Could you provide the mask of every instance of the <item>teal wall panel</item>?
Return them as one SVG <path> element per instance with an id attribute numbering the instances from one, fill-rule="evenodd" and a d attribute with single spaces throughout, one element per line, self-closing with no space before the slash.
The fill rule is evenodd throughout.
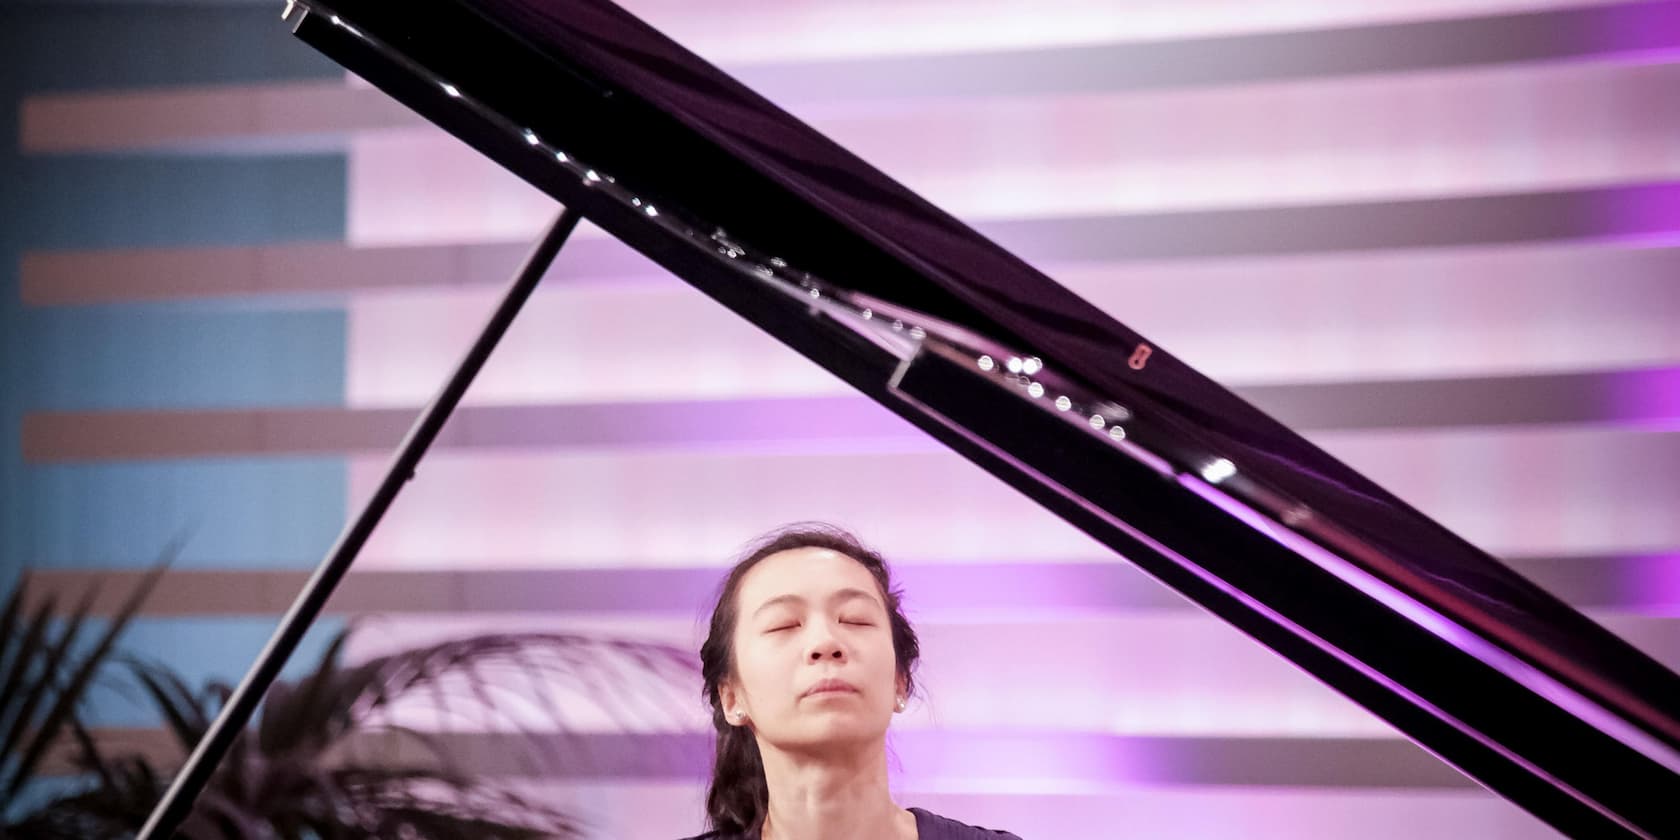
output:
<path id="1" fill-rule="evenodd" d="M 189 538 L 177 566 L 193 568 L 311 567 L 330 546 L 345 517 L 345 465 L 341 458 L 213 459 L 189 461 L 47 465 L 23 463 L 19 442 L 21 418 L 31 411 L 342 404 L 346 320 L 341 307 L 326 304 L 205 302 L 65 308 L 25 308 L 18 297 L 18 261 L 27 250 L 216 246 L 342 238 L 345 222 L 345 161 L 342 155 L 21 155 L 17 146 L 19 104 L 27 94 L 340 77 L 342 71 L 294 39 L 279 19 L 279 5 L 0 3 L 0 442 L 0 588 L 24 568 L 145 567 L 178 535 Z M 277 619 L 270 617 L 141 619 L 125 635 L 123 649 L 174 667 L 195 684 L 211 679 L 236 682 L 264 644 Z M 156 725 L 156 713 L 112 684 L 100 687 L 87 711 L 101 725 Z M 310 635 L 291 670 L 309 666 L 337 623 L 331 621 Z"/>

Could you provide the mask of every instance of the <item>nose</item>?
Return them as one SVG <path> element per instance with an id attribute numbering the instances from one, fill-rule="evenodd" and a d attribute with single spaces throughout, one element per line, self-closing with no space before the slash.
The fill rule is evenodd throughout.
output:
<path id="1" fill-rule="evenodd" d="M 830 659 L 843 661 L 845 656 L 843 648 L 833 634 L 824 632 L 815 639 L 808 652 L 809 661 L 816 662 L 826 659 Z"/>
<path id="2" fill-rule="evenodd" d="M 826 658 L 831 658 L 837 660 L 843 660 L 843 653 L 841 648 L 836 644 L 832 643 L 828 643 L 823 645 L 815 646 L 810 650 L 810 658 L 813 662 L 822 660 Z"/>

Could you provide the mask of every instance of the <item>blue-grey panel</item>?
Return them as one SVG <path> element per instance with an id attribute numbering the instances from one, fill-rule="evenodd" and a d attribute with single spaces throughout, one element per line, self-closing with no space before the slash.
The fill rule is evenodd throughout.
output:
<path id="1" fill-rule="evenodd" d="M 17 156 L 15 142 L 0 143 L 0 512 L 0 589 L 25 565 L 60 566 L 99 562 L 144 565 L 175 536 L 194 527 L 182 562 L 296 567 L 313 564 L 329 546 L 344 516 L 344 469 L 337 459 L 201 462 L 188 465 L 86 465 L 70 469 L 24 466 L 18 456 L 19 417 L 26 411 L 68 406 L 213 406 L 337 404 L 343 395 L 344 317 L 339 309 L 276 311 L 232 310 L 197 304 L 68 309 L 26 309 L 18 303 L 16 268 L 25 249 L 218 245 L 342 237 L 345 221 L 345 160 L 336 155 L 259 158 Z M 28 4 L 0 6 L 0 134 L 16 138 L 18 102 L 30 93 L 338 77 L 342 70 L 295 44 L 273 6 Z"/>
<path id="2" fill-rule="evenodd" d="M 300 48 L 279 17 L 279 3 L 263 3 L 240 7 L 220 7 L 209 4 L 58 4 L 0 5 L 0 74 L 24 89 L 43 91 L 163 85 L 224 83 L 342 76 L 342 69 L 310 50 Z"/>
<path id="3" fill-rule="evenodd" d="M 343 404 L 345 318 L 341 309 L 287 312 L 230 311 L 211 312 L 163 307 L 109 307 L 80 309 L 45 309 L 31 313 L 23 325 L 25 369 L 14 386 L 16 397 L 31 411 L 88 409 L 294 406 Z"/>
<path id="4" fill-rule="evenodd" d="M 285 158 L 89 157 L 28 158 L 7 180 L 5 192 L 17 213 L 8 217 L 9 240 L 25 248 L 40 249 L 207 245 L 257 243 L 301 239 L 337 239 L 344 236 L 347 168 L 343 155 L 314 155 Z M 16 274 L 16 256 L 7 264 L 7 274 Z"/>
<path id="5" fill-rule="evenodd" d="M 323 558 L 343 524 L 346 492 L 343 460 L 334 458 L 212 460 L 189 463 L 154 463 L 71 465 L 25 468 L 21 493 L 15 504 L 28 528 L 22 550 L 33 567 L 146 567 L 178 536 L 188 538 L 177 564 L 184 568 L 308 568 Z"/>

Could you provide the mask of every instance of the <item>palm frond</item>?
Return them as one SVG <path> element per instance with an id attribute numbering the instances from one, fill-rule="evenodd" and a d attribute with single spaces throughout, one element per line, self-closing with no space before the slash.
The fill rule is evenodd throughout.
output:
<path id="1" fill-rule="evenodd" d="M 47 658 L 48 633 L 55 607 L 55 600 L 49 596 L 38 608 L 25 627 L 4 682 L 0 684 L 0 723 L 7 724 L 4 737 L 0 742 L 0 783 L 9 778 L 14 761 L 15 748 L 31 725 L 33 712 L 55 688 L 55 674 L 43 671 L 38 665 Z"/>
<path id="2" fill-rule="evenodd" d="M 140 685 L 158 711 L 163 715 L 165 723 L 183 750 L 190 752 L 207 731 L 209 723 L 202 706 L 178 675 L 164 667 L 129 658 L 125 662 L 129 672 Z"/>
<path id="3" fill-rule="evenodd" d="M 58 735 L 61 728 L 77 707 L 94 675 L 110 654 L 117 640 L 148 597 L 174 556 L 173 552 L 147 572 L 121 606 L 90 653 L 85 656 L 56 693 L 55 701 L 29 743 L 25 747 L 1 798 L 10 800 L 32 776 L 35 768 Z M 85 617 L 87 606 L 91 606 L 90 598 L 78 613 L 78 619 Z M 56 675 L 49 674 L 45 677 L 50 683 Z"/>
<path id="4" fill-rule="evenodd" d="M 88 651 L 77 658 L 97 595 L 96 589 L 85 592 L 74 612 L 64 619 L 58 615 L 56 598 L 45 596 L 28 620 L 20 624 L 31 578 L 22 576 L 0 612 L 0 660 L 4 669 L 4 681 L 0 683 L 0 804 L 0 834 L 18 829 L 7 821 L 7 807 L 30 782 L 49 749 L 59 743 L 68 729 L 78 754 L 78 762 L 98 774 L 105 764 L 91 749 L 91 741 L 74 717 L 93 680 L 111 654 L 115 644 L 180 549 L 181 542 L 178 538 L 129 594 Z M 56 623 L 60 627 L 55 638 L 51 629 Z"/>
<path id="5" fill-rule="evenodd" d="M 7 598 L 4 608 L 0 610 L 0 673 L 8 673 L 13 670 L 13 665 L 15 652 L 12 644 L 18 625 L 18 617 L 23 608 L 24 594 L 29 584 L 29 576 L 26 571 L 19 579 L 15 587 Z M 15 684 L 10 677 L 0 682 L 0 723 L 4 722 L 5 716 Z"/>
<path id="6" fill-rule="evenodd" d="M 431 840 L 566 838 L 581 836 L 582 824 L 566 813 L 517 795 L 499 782 L 464 773 L 434 733 L 405 726 L 393 713 L 417 703 L 441 718 L 533 735 L 570 726 L 555 688 L 605 704 L 634 704 L 653 709 L 677 696 L 686 702 L 699 678 L 694 655 L 670 646 L 561 633 L 488 634 L 406 649 L 350 665 L 340 662 L 350 630 L 335 637 L 311 672 L 268 693 L 256 725 L 236 739 L 180 835 L 195 840 L 241 837 L 396 838 Z M 161 791 L 164 774 L 137 756 L 104 762 L 97 788 L 54 804 L 41 818 L 91 831 L 108 824 L 138 826 Z M 129 669 L 183 746 L 197 740 L 230 693 L 226 685 L 213 683 L 196 694 L 166 668 L 130 659 Z M 421 754 L 397 762 L 392 749 L 404 742 L 420 744 Z M 82 746 L 88 765 L 100 760 L 90 742 Z M 688 712 L 672 705 L 673 721 Z M 649 691 L 648 685 L 669 687 L 669 692 Z"/>
<path id="7" fill-rule="evenodd" d="M 92 736 L 78 717 L 72 717 L 69 726 L 76 744 L 78 764 L 84 769 L 96 775 L 102 786 L 110 786 L 116 784 L 116 777 L 100 752 Z"/>
<path id="8" fill-rule="evenodd" d="M 258 727 L 259 748 L 270 755 L 283 750 L 322 749 L 349 724 L 350 707 L 343 694 L 356 689 L 338 663 L 350 631 L 346 630 L 334 634 L 313 672 L 294 685 L 276 685 L 266 697 L 264 711 Z M 297 742 L 299 738 L 312 739 L 305 743 Z"/>

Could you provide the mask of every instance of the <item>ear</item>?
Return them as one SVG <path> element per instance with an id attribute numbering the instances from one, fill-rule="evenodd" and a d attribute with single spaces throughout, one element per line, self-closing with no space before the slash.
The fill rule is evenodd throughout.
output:
<path id="1" fill-rule="evenodd" d="M 742 698 L 732 680 L 724 680 L 719 685 L 719 701 L 726 720 L 732 724 L 738 724 L 742 722 L 737 718 L 736 713 L 746 711 L 744 707 L 737 704 Z"/>

